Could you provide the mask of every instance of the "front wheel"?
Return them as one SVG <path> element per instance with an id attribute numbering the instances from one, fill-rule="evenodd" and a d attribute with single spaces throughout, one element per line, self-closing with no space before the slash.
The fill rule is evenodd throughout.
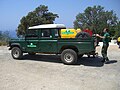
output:
<path id="1" fill-rule="evenodd" d="M 70 65 L 71 64 L 75 64 L 77 61 L 77 55 L 75 51 L 71 49 L 67 49 L 63 51 L 61 55 L 61 59 L 64 64 L 66 64 Z"/>
<path id="2" fill-rule="evenodd" d="M 20 59 L 21 58 L 23 54 L 20 48 L 18 47 L 13 47 L 11 53 L 13 58 L 16 59 Z"/>

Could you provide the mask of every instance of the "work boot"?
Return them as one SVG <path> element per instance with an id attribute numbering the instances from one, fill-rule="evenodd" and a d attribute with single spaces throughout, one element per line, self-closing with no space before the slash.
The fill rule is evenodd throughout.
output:
<path id="1" fill-rule="evenodd" d="M 107 56 L 106 60 L 108 63 L 109 60 Z"/>
<path id="2" fill-rule="evenodd" d="M 109 64 L 109 61 L 108 56 L 105 61 L 105 64 Z"/>

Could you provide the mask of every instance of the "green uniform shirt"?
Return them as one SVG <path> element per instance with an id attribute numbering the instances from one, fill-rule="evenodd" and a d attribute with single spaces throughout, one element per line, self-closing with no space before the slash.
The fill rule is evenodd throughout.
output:
<path id="1" fill-rule="evenodd" d="M 110 36 L 108 32 L 107 31 L 104 35 L 105 39 L 104 37 L 103 40 L 102 40 L 104 44 L 109 44 L 109 42 Z"/>

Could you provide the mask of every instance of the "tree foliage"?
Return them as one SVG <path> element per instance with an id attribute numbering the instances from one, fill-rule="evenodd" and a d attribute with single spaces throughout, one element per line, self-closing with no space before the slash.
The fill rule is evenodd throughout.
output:
<path id="1" fill-rule="evenodd" d="M 0 46 L 3 45 L 7 45 L 7 44 L 11 37 L 10 36 L 9 32 L 7 31 L 2 32 L 4 31 L 0 31 Z"/>
<path id="2" fill-rule="evenodd" d="M 54 23 L 56 17 L 57 19 L 58 17 L 58 15 L 51 12 L 49 12 L 48 7 L 49 6 L 41 5 L 38 7 L 33 11 L 28 13 L 28 15 L 21 18 L 23 19 L 20 20 L 20 24 L 18 25 L 17 32 L 18 37 L 20 35 L 24 35 L 28 27 L 37 25 L 46 24 L 50 24 Z"/>
<path id="3" fill-rule="evenodd" d="M 115 13 L 111 10 L 112 11 L 108 11 L 104 10 L 104 7 L 100 6 L 94 6 L 92 7 L 87 7 L 84 11 L 84 13 L 80 13 L 76 16 L 76 20 L 74 22 L 74 28 L 79 28 L 83 29 L 87 27 L 91 29 L 92 31 L 93 29 L 93 32 L 101 34 L 101 33 L 104 27 L 105 28 L 109 28 L 110 30 L 111 35 L 114 36 L 116 32 L 116 29 L 118 28 L 114 28 L 118 25 L 118 18 Z"/>
<path id="4" fill-rule="evenodd" d="M 114 38 L 115 37 L 116 38 L 120 37 L 120 20 L 117 25 L 115 27 L 116 29 Z"/>

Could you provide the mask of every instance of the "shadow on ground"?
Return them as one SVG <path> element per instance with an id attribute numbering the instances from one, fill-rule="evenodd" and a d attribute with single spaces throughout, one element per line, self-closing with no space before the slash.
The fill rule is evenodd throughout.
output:
<path id="1" fill-rule="evenodd" d="M 110 64 L 117 63 L 117 60 L 111 60 L 105 63 L 106 64 Z"/>
<path id="2" fill-rule="evenodd" d="M 91 58 L 85 57 L 83 57 L 79 59 L 78 60 L 77 66 L 78 65 L 90 66 L 95 67 L 101 67 L 105 64 L 100 61 L 102 60 L 101 57 L 94 57 L 96 58 L 89 57 Z"/>
<path id="3" fill-rule="evenodd" d="M 27 55 L 24 55 L 22 60 L 26 60 L 39 61 L 45 62 L 58 63 L 62 63 L 61 58 L 60 60 L 60 55 L 31 55 L 25 54 Z M 100 57 L 94 57 L 96 58 L 89 57 L 91 58 L 85 57 L 81 57 L 83 58 L 79 58 L 77 63 L 76 66 L 81 65 L 88 66 L 97 67 L 101 67 L 105 64 L 100 61 L 103 59 Z M 116 60 L 112 60 L 106 63 L 106 64 L 110 64 L 117 63 L 117 61 Z"/>
<path id="4" fill-rule="evenodd" d="M 40 61 L 47 62 L 58 63 L 62 63 L 61 59 L 60 61 L 60 56 L 56 55 L 38 55 L 40 54 L 34 55 L 29 55 L 27 54 L 23 56 L 22 60 L 27 60 Z"/>

